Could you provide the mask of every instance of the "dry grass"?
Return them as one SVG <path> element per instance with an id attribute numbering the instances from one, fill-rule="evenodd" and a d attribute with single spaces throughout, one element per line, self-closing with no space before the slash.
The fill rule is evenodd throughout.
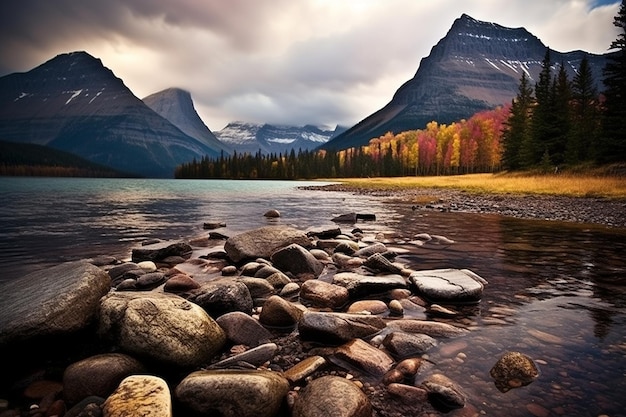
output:
<path id="1" fill-rule="evenodd" d="M 501 173 L 499 174 L 476 174 L 453 176 L 414 177 L 356 178 L 350 178 L 337 180 L 345 185 L 363 189 L 371 189 L 404 190 L 414 188 L 439 188 L 463 190 L 478 193 L 561 195 L 577 197 L 603 197 L 617 199 L 626 198 L 626 178 L 621 176 L 585 174 L 515 174 Z"/>

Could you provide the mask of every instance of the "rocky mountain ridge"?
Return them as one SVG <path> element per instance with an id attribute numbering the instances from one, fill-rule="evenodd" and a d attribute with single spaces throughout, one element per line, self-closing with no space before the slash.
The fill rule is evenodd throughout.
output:
<path id="1" fill-rule="evenodd" d="M 480 21 L 464 14 L 456 20 L 446 35 L 431 50 L 429 56 L 423 58 L 414 77 L 400 86 L 389 103 L 342 134 L 322 146 L 327 149 L 343 149 L 367 144 L 370 139 L 381 136 L 390 131 L 395 133 L 424 128 L 428 122 L 450 123 L 470 116 L 480 111 L 509 103 L 517 93 L 522 73 L 526 73 L 533 86 L 537 79 L 547 48 L 538 38 L 523 28 L 509 28 L 493 23 Z M 581 51 L 563 53 L 550 50 L 551 59 L 555 74 L 561 64 L 565 66 L 571 81 L 583 57 L 587 57 L 599 91 L 602 90 L 601 77 L 606 55 L 596 55 Z"/>

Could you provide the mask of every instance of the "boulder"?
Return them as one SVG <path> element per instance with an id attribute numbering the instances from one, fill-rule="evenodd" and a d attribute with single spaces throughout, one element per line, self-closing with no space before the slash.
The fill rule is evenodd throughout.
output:
<path id="1" fill-rule="evenodd" d="M 454 409 L 463 408 L 465 405 L 466 400 L 465 395 L 457 384 L 444 375 L 442 374 L 434 374 L 427 377 L 427 378 L 421 385 L 428 393 L 428 398 L 430 402 L 436 409 L 444 412 L 448 412 Z"/>
<path id="2" fill-rule="evenodd" d="M 310 305 L 314 307 L 323 308 L 339 309 L 348 302 L 349 298 L 348 290 L 344 287 L 315 279 L 306 281 L 302 284 L 300 292 L 300 298 L 303 304 Z"/>
<path id="3" fill-rule="evenodd" d="M 323 376 L 312 381 L 305 387 L 295 400 L 292 412 L 292 417 L 326 417 L 330 416 L 353 417 L 370 417 L 374 414 L 369 400 L 359 387 L 347 379 L 336 376 Z"/>
<path id="4" fill-rule="evenodd" d="M 162 379 L 156 376 L 146 375 L 134 375 L 128 377 L 123 380 L 113 394 L 107 398 L 102 407 L 102 414 L 104 417 L 123 416 L 135 416 L 168 417 L 172 417 L 172 407 L 170 390 L 166 382 Z"/>
<path id="5" fill-rule="evenodd" d="M 191 373 L 180 382 L 175 390 L 175 397 L 181 405 L 196 415 L 218 415 L 222 417 L 272 417 L 277 415 L 284 398 L 289 390 L 289 382 L 277 373 L 264 370 L 204 370 Z"/>
<path id="6" fill-rule="evenodd" d="M 416 288 L 419 295 L 432 302 L 451 303 L 476 303 L 480 301 L 486 281 L 475 273 L 467 269 L 437 269 L 433 270 L 415 271 L 410 275 L 409 279 Z"/>
<path id="7" fill-rule="evenodd" d="M 244 260 L 249 259 L 264 258 L 269 259 L 272 253 L 278 249 L 289 245 L 295 243 L 304 247 L 311 247 L 311 242 L 305 233 L 297 229 L 291 227 L 277 225 L 279 226 L 267 226 L 247 231 L 231 237 L 225 243 L 224 248 L 228 256 L 233 262 L 238 263 Z"/>
<path id="8" fill-rule="evenodd" d="M 216 319 L 217 324 L 223 329 L 228 340 L 235 344 L 241 344 L 253 347 L 265 342 L 272 338 L 272 334 L 255 319 L 245 313 L 237 311 L 225 314 Z"/>
<path id="9" fill-rule="evenodd" d="M 401 276 L 396 274 L 376 276 L 364 275 L 353 272 L 339 272 L 333 278 L 332 283 L 338 285 L 348 288 L 351 298 L 360 298 L 389 291 L 393 289 L 402 288 L 407 288 L 406 280 Z"/>
<path id="10" fill-rule="evenodd" d="M 312 255 L 309 251 L 299 244 L 292 244 L 279 249 L 271 254 L 270 258 L 274 266 L 285 273 L 290 273 L 295 276 L 305 275 L 308 276 L 318 277 L 324 269 L 324 265 Z"/>
<path id="11" fill-rule="evenodd" d="M 111 281 L 109 275 L 101 269 L 87 262 L 77 261 L 43 269 L 13 280 L 0 282 L 0 347 L 13 342 L 21 342 L 40 337 L 63 335 L 83 330 L 95 319 L 100 299 L 111 290 Z"/>
<path id="12" fill-rule="evenodd" d="M 305 312 L 298 323 L 298 327 L 301 339 L 309 341 L 314 341 L 326 344 L 339 344 L 344 343 L 356 338 L 364 338 L 375 334 L 385 327 L 385 323 L 383 319 L 376 316 L 356 315 L 341 313 Z"/>
<path id="13" fill-rule="evenodd" d="M 268 298 L 263 307 L 258 320 L 264 325 L 272 327 L 291 327 L 295 326 L 303 315 L 303 310 L 296 305 L 276 295 Z"/>
<path id="14" fill-rule="evenodd" d="M 101 338 L 111 343 L 122 351 L 166 365 L 181 367 L 197 367 L 208 361 L 224 346 L 226 339 L 224 332 L 214 320 L 199 306 L 173 294 L 161 293 L 110 293 L 102 299 L 100 304 L 98 333 Z"/>
<path id="15" fill-rule="evenodd" d="M 189 292 L 187 299 L 203 308 L 210 316 L 216 318 L 224 314 L 236 311 L 240 311 L 248 314 L 252 313 L 253 303 L 252 297 L 248 288 L 243 282 L 227 278 L 210 281 L 200 286 L 200 287 Z"/>
<path id="16" fill-rule="evenodd" d="M 460 336 L 467 334 L 468 330 L 447 323 L 423 320 L 404 319 L 399 319 L 388 322 L 387 328 L 392 331 L 395 330 L 400 330 L 404 332 L 425 334 L 434 337 L 443 337 L 450 338 Z"/>
<path id="17" fill-rule="evenodd" d="M 414 334 L 402 332 L 391 332 L 384 337 L 383 346 L 394 355 L 399 358 L 406 358 L 423 354 L 433 347 L 437 345 L 437 340 L 432 337 L 425 334 Z"/>
<path id="18" fill-rule="evenodd" d="M 132 250 L 131 258 L 134 263 L 145 261 L 162 262 L 171 257 L 179 257 L 185 259 L 189 257 L 192 252 L 192 248 L 188 243 L 182 242 L 159 242 L 152 245 L 148 245 L 140 248 L 136 248 Z"/>
<path id="19" fill-rule="evenodd" d="M 354 339 L 349 342 L 338 347 L 334 353 L 332 361 L 341 366 L 345 364 L 349 365 L 347 369 L 354 368 L 360 371 L 375 377 L 381 377 L 393 366 L 394 362 L 393 358 L 383 351 L 375 347 L 360 339 Z"/>
<path id="20" fill-rule="evenodd" d="M 131 375 L 145 373 L 146 371 L 144 367 L 139 361 L 132 357 L 121 353 L 106 353 L 89 357 L 73 363 L 66 368 L 63 374 L 63 396 L 68 405 L 72 406 L 90 396 L 96 396 L 105 398 L 112 394 L 123 379 Z"/>

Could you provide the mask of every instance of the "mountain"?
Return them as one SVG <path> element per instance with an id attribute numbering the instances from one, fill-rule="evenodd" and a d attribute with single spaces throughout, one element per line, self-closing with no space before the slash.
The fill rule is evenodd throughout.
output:
<path id="1" fill-rule="evenodd" d="M 246 153 L 255 154 L 259 151 L 264 154 L 277 153 L 287 153 L 292 151 L 315 149 L 346 129 L 339 126 L 334 130 L 326 130 L 312 125 L 296 126 L 261 124 L 241 122 L 230 122 L 225 128 L 215 133 L 218 139 L 240 153 Z"/>
<path id="2" fill-rule="evenodd" d="M 537 81 L 547 47 L 536 37 L 523 28 L 507 28 L 494 23 L 480 21 L 465 14 L 456 19 L 448 33 L 432 48 L 428 57 L 423 58 L 414 77 L 401 86 L 388 104 L 332 140 L 320 147 L 327 149 L 343 149 L 367 144 L 370 139 L 381 136 L 390 131 L 396 133 L 408 130 L 423 129 L 430 120 L 448 124 L 471 116 L 477 112 L 508 103 L 516 96 L 522 73 L 526 73 L 532 85 Z M 571 80 L 583 57 L 587 57 L 599 91 L 602 91 L 601 77 L 606 57 L 579 51 L 564 53 L 550 51 L 555 75 L 561 62 L 565 67 Z"/>
<path id="3" fill-rule="evenodd" d="M 71 153 L 96 163 L 136 175 L 150 177 L 172 177 L 176 166 L 207 154 L 218 156 L 218 152 L 205 143 L 187 135 L 167 120 L 156 113 L 137 97 L 99 60 L 84 52 L 75 52 L 60 55 L 25 73 L 15 73 L 0 78 L 0 140 L 43 145 Z"/>
<path id="4" fill-rule="evenodd" d="M 206 126 L 196 111 L 193 102 L 190 92 L 177 88 L 170 88 L 150 95 L 141 100 L 158 114 L 168 120 L 184 133 L 215 150 L 219 152 L 223 151 L 227 154 L 232 153 L 232 149 L 222 142 L 218 140 L 211 130 Z"/>

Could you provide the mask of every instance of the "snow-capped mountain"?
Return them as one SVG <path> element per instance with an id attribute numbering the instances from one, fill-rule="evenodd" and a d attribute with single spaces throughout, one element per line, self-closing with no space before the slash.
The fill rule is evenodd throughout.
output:
<path id="1" fill-rule="evenodd" d="M 370 139 L 378 137 L 390 131 L 396 133 L 404 131 L 424 128 L 428 122 L 450 123 L 471 116 L 477 112 L 510 103 L 517 93 L 522 73 L 526 73 L 532 86 L 537 80 L 547 48 L 539 39 L 524 28 L 509 28 L 493 23 L 480 21 L 465 14 L 456 19 L 449 31 L 432 49 L 428 57 L 423 58 L 414 77 L 400 86 L 389 103 L 342 134 L 322 146 L 328 149 L 343 149 L 367 144 Z M 577 51 L 563 53 L 551 50 L 550 57 L 556 72 L 563 63 L 571 81 L 583 57 L 587 57 L 599 91 L 602 91 L 601 78 L 606 56 Z"/>
<path id="2" fill-rule="evenodd" d="M 333 130 L 326 129 L 310 125 L 300 126 L 295 126 L 260 124 L 237 121 L 230 123 L 222 130 L 214 132 L 218 139 L 240 153 L 249 153 L 254 154 L 258 152 L 265 154 L 276 153 L 286 153 L 291 151 L 306 150 L 314 149 L 322 145 L 335 136 L 346 129 L 339 126 Z"/>

